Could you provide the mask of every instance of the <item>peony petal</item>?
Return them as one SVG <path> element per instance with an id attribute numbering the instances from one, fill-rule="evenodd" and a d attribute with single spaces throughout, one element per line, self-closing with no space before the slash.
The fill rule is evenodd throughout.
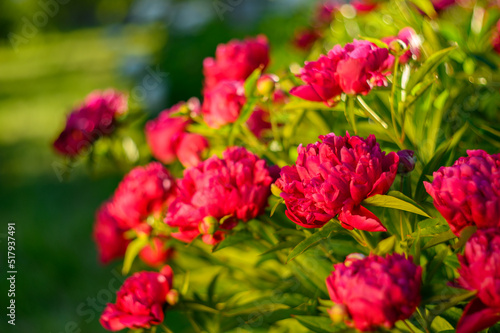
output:
<path id="1" fill-rule="evenodd" d="M 317 102 L 323 102 L 323 100 L 317 92 L 309 85 L 305 85 L 301 86 L 295 87 L 290 90 L 290 94 L 305 100 Z"/>
<path id="2" fill-rule="evenodd" d="M 491 326 L 500 321 L 500 309 L 495 309 L 487 307 L 479 298 L 474 298 L 466 307 L 457 325 L 457 333 L 473 333 L 478 332 L 487 328 Z"/>
<path id="3" fill-rule="evenodd" d="M 356 229 L 361 230 L 373 232 L 377 231 L 387 231 L 379 219 L 371 212 L 367 209 L 361 206 L 349 208 L 348 206 L 344 206 L 341 212 L 338 217 L 341 223 Z"/>

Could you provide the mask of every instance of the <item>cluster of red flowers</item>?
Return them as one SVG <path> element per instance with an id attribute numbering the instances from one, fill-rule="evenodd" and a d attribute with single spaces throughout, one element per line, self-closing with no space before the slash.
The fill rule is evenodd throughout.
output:
<path id="1" fill-rule="evenodd" d="M 380 219 L 361 204 L 365 199 L 388 192 L 398 174 L 410 173 L 415 166 L 414 152 L 408 150 L 384 153 L 373 135 L 363 138 L 359 136 L 327 134 L 319 137 L 321 141 L 299 147 L 296 164 L 279 169 L 242 147 L 229 147 L 221 155 L 202 160 L 209 147 L 209 141 L 201 135 L 187 131 L 190 125 L 201 119 L 211 128 L 218 128 L 237 121 L 247 100 L 243 82 L 257 69 L 265 69 L 269 63 L 269 46 L 265 36 L 217 46 L 216 58 L 206 58 L 203 65 L 205 78 L 202 104 L 196 98 L 175 105 L 145 125 L 145 135 L 153 156 L 166 165 L 178 159 L 186 168 L 181 179 L 175 180 L 161 163 L 155 162 L 134 169 L 124 177 L 111 199 L 102 205 L 97 214 L 94 234 L 101 262 L 106 263 L 125 254 L 131 238 L 146 235 L 151 241 L 140 253 L 141 260 L 154 267 L 164 267 L 158 272 L 140 272 L 127 279 L 118 292 L 116 304 L 108 304 L 101 317 L 101 324 L 109 330 L 148 328 L 164 321 L 164 305 L 175 303 L 176 293 L 172 288 L 173 272 L 165 263 L 174 251 L 166 246 L 170 236 L 189 243 L 198 237 L 208 244 L 216 244 L 241 221 L 246 222 L 261 215 L 267 206 L 271 185 L 274 181 L 286 205 L 288 218 L 301 227 L 318 229 L 336 217 L 344 228 L 374 232 L 387 230 Z M 483 151 L 470 151 L 452 166 L 440 168 L 425 186 L 437 209 L 448 222 L 452 231 L 459 236 L 465 227 L 475 226 L 479 229 L 466 244 L 464 256 L 459 256 L 460 265 L 458 284 L 463 288 L 477 291 L 477 295 L 466 308 L 458 326 L 458 333 L 474 332 L 489 327 L 500 319 L 500 154 L 490 155 Z M 352 254 L 343 263 L 337 264 L 325 283 L 335 306 L 329 311 L 332 319 L 362 331 L 393 327 L 397 321 L 409 318 L 419 305 L 422 268 L 412 262 L 412 258 L 396 254 L 384 256 Z M 333 105 L 343 95 L 367 94 L 375 87 L 387 85 L 387 77 L 397 55 L 401 64 L 420 56 L 419 40 L 412 28 L 404 28 L 397 36 L 384 38 L 389 48 L 382 48 L 369 41 L 354 41 L 343 46 L 338 45 L 315 61 L 306 62 L 299 76 L 306 84 L 291 89 L 290 94 L 303 99 Z M 54 144 L 61 153 L 72 156 L 91 145 L 98 137 L 112 132 L 117 117 L 127 109 L 124 95 L 111 91 L 88 96 L 85 104 L 70 115 L 66 127 Z M 270 127 L 268 110 L 256 107 L 246 124 L 257 137 Z M 286 95 L 281 91 L 273 91 L 277 80 L 271 75 L 263 75 L 257 84 L 273 93 L 271 100 L 280 104 Z M 169 234 L 152 234 L 151 220 L 162 221 L 175 230 Z M 323 25 L 330 20 L 337 5 L 322 6 L 318 16 Z M 376 3 L 355 1 L 350 3 L 360 12 L 373 10 Z"/>
<path id="2" fill-rule="evenodd" d="M 147 222 L 149 216 L 160 218 L 165 210 L 174 198 L 175 181 L 166 168 L 157 162 L 153 162 L 146 166 L 133 169 L 120 183 L 112 198 L 101 207 L 96 216 L 96 223 L 94 227 L 94 237 L 98 247 L 101 263 L 107 263 L 114 259 L 122 257 L 125 253 L 129 242 L 126 233 L 132 231 L 139 235 L 148 235 L 152 229 Z M 170 257 L 173 250 L 166 248 L 164 237 L 154 237 L 153 246 L 149 245 L 142 250 L 141 259 L 152 266 L 157 266 Z"/>

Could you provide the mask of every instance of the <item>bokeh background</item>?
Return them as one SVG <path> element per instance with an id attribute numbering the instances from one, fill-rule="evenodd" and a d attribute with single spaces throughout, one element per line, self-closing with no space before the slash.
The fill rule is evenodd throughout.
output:
<path id="1" fill-rule="evenodd" d="M 216 44 L 265 32 L 272 48 L 272 69 L 295 62 L 302 63 L 305 55 L 292 47 L 291 40 L 297 27 L 307 25 L 314 3 L 306 0 L 200 0 L 188 1 L 152 0 L 0 0 L 0 277 L 0 332 L 104 332 L 97 319 L 107 300 L 106 290 L 119 286 L 119 263 L 103 266 L 98 264 L 96 250 L 91 237 L 94 214 L 99 205 L 110 196 L 126 170 L 110 168 L 104 172 L 89 172 L 85 165 L 75 165 L 62 181 L 60 166 L 63 161 L 52 149 L 51 144 L 63 127 L 66 115 L 92 90 L 113 87 L 129 93 L 132 105 L 147 111 L 150 118 L 176 102 L 200 95 L 202 84 L 202 59 L 215 53 Z M 16 326 L 7 325 L 5 313 L 8 305 L 6 273 L 7 241 L 7 226 L 9 222 L 16 222 Z M 175 318 L 168 324 L 176 333 L 189 325 L 181 319 Z M 146 84 L 145 77 L 155 76 L 157 84 Z"/>

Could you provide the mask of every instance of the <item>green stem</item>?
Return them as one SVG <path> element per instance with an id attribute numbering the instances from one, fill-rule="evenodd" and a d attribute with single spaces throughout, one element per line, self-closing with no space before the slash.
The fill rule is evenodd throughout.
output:
<path id="1" fill-rule="evenodd" d="M 390 104 L 391 116 L 392 120 L 393 130 L 396 135 L 397 138 L 401 138 L 398 132 L 396 120 L 396 114 L 394 105 L 395 103 L 396 96 L 397 76 L 399 64 L 399 56 L 396 56 L 395 59 L 394 68 L 394 72 L 393 76 L 391 93 Z"/>
<path id="2" fill-rule="evenodd" d="M 368 232 L 363 230 L 359 230 L 362 238 L 366 243 L 371 252 L 373 249 L 374 251 L 375 245 L 373 241 L 373 240 Z"/>
<path id="3" fill-rule="evenodd" d="M 345 108 L 344 111 L 346 119 L 348 122 L 352 127 L 355 134 L 357 134 L 357 130 L 355 118 L 355 98 L 352 96 L 347 95 L 346 98 Z"/>

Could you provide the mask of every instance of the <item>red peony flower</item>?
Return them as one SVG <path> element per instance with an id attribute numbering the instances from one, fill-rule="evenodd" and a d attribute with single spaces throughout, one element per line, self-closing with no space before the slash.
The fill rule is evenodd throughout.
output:
<path id="1" fill-rule="evenodd" d="M 186 128 L 191 122 L 188 117 L 171 115 L 178 112 L 183 108 L 189 108 L 189 105 L 197 106 L 196 109 L 190 109 L 191 112 L 196 114 L 200 113 L 199 101 L 198 103 L 191 101 L 187 103 L 182 102 L 175 105 L 171 108 L 160 113 L 157 118 L 146 123 L 145 129 L 146 139 L 154 157 L 166 164 L 172 163 L 177 157 L 183 165 L 187 167 L 195 165 L 201 161 L 201 155 L 208 146 L 208 142 L 202 135 L 187 133 Z"/>
<path id="2" fill-rule="evenodd" d="M 136 167 L 125 176 L 114 193 L 112 209 L 111 210 L 122 228 L 127 230 L 138 227 L 151 215 L 159 218 L 165 209 L 174 198 L 175 192 L 175 181 L 166 168 L 157 162 L 153 162 L 143 167 Z"/>
<path id="3" fill-rule="evenodd" d="M 409 318 L 415 310 L 420 301 L 420 289 L 422 269 L 411 261 L 411 256 L 408 260 L 402 255 L 395 254 L 384 257 L 372 255 L 365 258 L 334 265 L 335 269 L 326 280 L 327 287 L 332 301 L 345 309 L 343 316 L 347 325 L 362 331 L 370 331 L 382 327 L 389 329 L 393 327 L 396 321 Z"/>
<path id="4" fill-rule="evenodd" d="M 179 232 L 171 234 L 176 238 L 189 243 L 200 234 L 200 229 L 203 231 L 211 228 L 200 228 L 200 226 L 215 220 L 220 222 L 221 218 L 226 218 L 218 228 L 228 230 L 235 227 L 238 220 L 247 221 L 263 213 L 270 191 L 270 186 L 273 181 L 265 161 L 243 148 L 233 147 L 224 151 L 222 159 L 214 156 L 204 161 L 195 167 L 188 168 L 184 172 L 184 178 L 178 182 L 177 197 L 170 206 L 165 221 L 170 226 L 179 228 Z M 203 236 L 203 240 L 207 243 L 212 244 L 221 240 L 224 233 L 220 230 L 213 233 L 208 233 Z"/>
<path id="5" fill-rule="evenodd" d="M 132 329 L 149 328 L 153 325 L 157 325 L 163 322 L 164 316 L 164 312 L 163 308 L 166 303 L 166 297 L 172 286 L 173 278 L 173 274 L 172 269 L 168 266 L 164 266 L 160 273 L 143 271 L 137 273 L 126 279 L 117 294 L 116 304 L 108 303 L 100 318 L 101 325 L 106 329 L 112 331 L 117 331 L 127 328 Z"/>
<path id="6" fill-rule="evenodd" d="M 158 237 L 153 237 L 150 244 L 149 244 L 140 251 L 139 256 L 142 261 L 148 265 L 152 267 L 159 267 L 163 265 L 173 256 L 174 252 L 173 248 L 167 247 L 167 237 L 160 236 Z"/>
<path id="7" fill-rule="evenodd" d="M 500 227 L 500 154 L 490 155 L 481 150 L 467 150 L 468 157 L 461 157 L 450 167 L 442 167 L 433 174 L 434 178 L 432 183 L 424 182 L 425 188 L 434 200 L 434 205 L 447 221 L 452 231 L 457 235 L 467 226 L 475 225 L 479 228 Z"/>
<path id="8" fill-rule="evenodd" d="M 116 116 L 123 114 L 127 109 L 127 97 L 121 93 L 113 90 L 107 90 L 102 92 L 98 91 L 93 92 L 87 96 L 83 104 L 72 111 L 67 120 L 65 128 L 53 144 L 55 149 L 61 154 L 69 156 L 76 156 L 83 150 L 91 146 L 98 138 L 111 134 L 115 128 L 115 124 Z"/>
<path id="9" fill-rule="evenodd" d="M 329 51 L 328 56 L 323 55 L 316 61 L 306 62 L 299 76 L 307 84 L 305 85 L 293 88 L 289 93 L 303 99 L 313 101 L 322 101 L 328 105 L 334 104 L 339 98 L 342 92 L 349 95 L 358 94 L 367 95 L 374 86 L 383 86 L 387 84 L 386 75 L 386 71 L 392 63 L 393 57 L 389 54 L 387 49 L 378 47 L 371 42 L 354 40 L 353 43 L 346 44 L 343 48 L 337 44 L 333 49 Z"/>
<path id="10" fill-rule="evenodd" d="M 462 316 L 457 326 L 457 333 L 472 333 L 481 331 L 491 326 L 500 321 L 500 228 L 491 228 L 489 229 L 479 229 L 468 241 L 465 247 L 465 251 L 463 256 L 458 256 L 461 266 L 458 271 L 460 275 L 458 282 L 460 286 L 466 289 L 477 291 L 477 297 L 472 300 L 466 307 Z"/>
<path id="11" fill-rule="evenodd" d="M 120 227 L 118 222 L 115 217 L 111 214 L 110 209 L 112 203 L 108 202 L 102 205 L 96 215 L 96 222 L 94 226 L 93 236 L 98 248 L 99 258 L 102 264 L 106 264 L 114 259 L 123 257 L 130 241 L 124 237 L 125 230 Z"/>
<path id="12" fill-rule="evenodd" d="M 399 159 L 397 154 L 392 152 L 386 155 L 380 148 L 374 136 L 370 135 L 367 139 L 347 134 L 343 137 L 330 134 L 318 137 L 323 141 L 307 145 L 307 147 L 299 146 L 296 165 L 282 167 L 281 176 L 275 183 L 282 190 L 281 195 L 287 207 L 286 214 L 292 221 L 306 228 L 317 228 L 321 227 L 337 215 L 343 227 L 349 229 L 357 229 L 369 231 L 385 231 L 386 229 L 375 215 L 360 205 L 364 199 L 377 194 L 383 194 L 388 191 L 394 180 L 397 172 Z"/>
<path id="13" fill-rule="evenodd" d="M 215 58 L 206 58 L 203 63 L 203 69 L 205 77 L 205 89 L 212 89 L 219 83 L 226 80 L 237 81 L 244 81 L 253 71 L 261 66 L 264 68 L 269 64 L 269 47 L 267 39 L 264 35 L 260 35 L 253 39 L 247 39 L 243 41 L 233 40 L 226 44 L 222 44 L 218 45 Z"/>
<path id="14" fill-rule="evenodd" d="M 205 122 L 212 128 L 219 128 L 227 124 L 235 122 L 239 116 L 242 108 L 246 101 L 245 93 L 243 83 L 242 81 L 222 81 L 216 85 L 213 89 L 206 90 L 204 94 L 204 101 L 202 107 L 202 111 Z"/>
<path id="15" fill-rule="evenodd" d="M 409 48 L 404 54 L 399 57 L 399 63 L 403 64 L 407 63 L 414 56 L 417 60 L 420 56 L 421 40 L 414 30 L 410 27 L 406 27 L 399 31 L 398 35 L 389 37 L 382 38 L 383 43 L 384 41 L 391 49 L 391 43 L 399 41 L 403 42 L 405 48 L 409 46 Z"/>
<path id="16" fill-rule="evenodd" d="M 393 61 L 393 57 L 389 54 L 387 49 L 378 47 L 371 42 L 354 40 L 353 43 L 346 44 L 343 49 L 338 45 L 329 52 L 329 57 L 333 59 L 337 59 L 337 71 L 339 85 L 344 93 L 349 95 L 360 94 L 367 95 L 374 86 L 387 86 L 386 73 Z"/>

